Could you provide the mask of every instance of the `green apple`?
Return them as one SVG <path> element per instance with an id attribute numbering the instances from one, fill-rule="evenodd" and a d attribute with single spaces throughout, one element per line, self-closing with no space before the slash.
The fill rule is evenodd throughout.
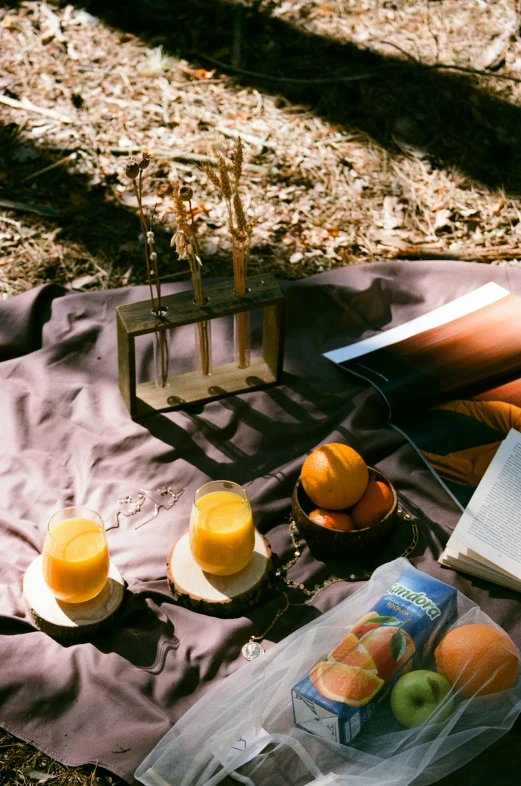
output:
<path id="1" fill-rule="evenodd" d="M 397 681 L 392 690 L 390 700 L 390 707 L 397 721 L 405 727 L 410 728 L 419 726 L 426 722 L 435 711 L 440 708 L 433 718 L 433 722 L 440 722 L 446 720 L 454 710 L 454 702 L 448 696 L 452 686 L 446 678 L 436 672 L 425 670 L 416 670 L 404 675 Z"/>

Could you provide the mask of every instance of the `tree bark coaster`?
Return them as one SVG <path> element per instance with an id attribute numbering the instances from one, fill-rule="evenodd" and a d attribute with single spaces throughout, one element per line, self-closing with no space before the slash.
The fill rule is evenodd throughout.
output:
<path id="1" fill-rule="evenodd" d="M 239 616 L 256 605 L 260 600 L 264 592 L 270 585 L 270 578 L 272 570 L 271 547 L 267 540 L 256 529 L 254 551 L 251 561 L 241 572 L 228 576 L 215 576 L 203 571 L 194 560 L 189 543 L 189 532 L 185 533 L 174 545 L 167 560 L 167 579 L 176 603 L 192 610 L 219 617 L 228 617 Z"/>
<path id="2" fill-rule="evenodd" d="M 25 573 L 23 583 L 23 593 L 27 611 L 34 625 L 43 632 L 56 639 L 72 641 L 84 640 L 92 637 L 111 623 L 123 600 L 125 588 L 124 580 L 115 565 L 111 561 L 106 585 L 99 595 L 89 601 L 81 603 L 66 603 L 56 599 L 43 578 L 42 565 L 42 556 L 40 555 L 30 564 Z"/>

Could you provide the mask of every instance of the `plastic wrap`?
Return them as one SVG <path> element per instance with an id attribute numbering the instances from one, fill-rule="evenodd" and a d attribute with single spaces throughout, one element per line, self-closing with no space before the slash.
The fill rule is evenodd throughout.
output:
<path id="1" fill-rule="evenodd" d="M 363 587 L 321 617 L 297 631 L 227 678 L 191 708 L 160 742 L 136 771 L 136 778 L 148 786 L 215 786 L 228 776 L 249 786 L 324 786 L 334 784 L 341 786 L 424 786 L 459 768 L 509 730 L 521 711 L 521 681 L 519 675 L 513 687 L 494 694 L 463 699 L 457 690 L 452 692 L 456 707 L 448 719 L 437 723 L 427 722 L 417 728 L 405 729 L 394 719 L 388 700 L 383 700 L 375 713 L 348 745 L 341 745 L 295 727 L 292 704 L 292 688 L 314 667 L 411 567 L 406 559 L 400 558 L 379 568 Z M 433 651 L 440 638 L 452 627 L 477 622 L 499 627 L 475 604 L 457 591 L 455 613 L 428 644 L 417 665 L 421 668 L 436 670 Z"/>

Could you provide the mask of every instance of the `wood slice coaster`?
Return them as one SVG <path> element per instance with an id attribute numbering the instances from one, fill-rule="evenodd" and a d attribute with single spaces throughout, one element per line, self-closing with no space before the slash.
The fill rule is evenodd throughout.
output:
<path id="1" fill-rule="evenodd" d="M 109 575 L 106 585 L 99 595 L 89 601 L 81 603 L 66 603 L 56 599 L 43 578 L 42 565 L 42 556 L 40 555 L 30 564 L 25 573 L 23 583 L 23 592 L 26 608 L 33 623 L 38 629 L 54 638 L 62 640 L 82 640 L 87 639 L 109 625 L 123 601 L 125 587 L 124 581 L 115 565 L 110 561 Z"/>
<path id="2" fill-rule="evenodd" d="M 184 607 L 213 616 L 222 617 L 239 616 L 257 604 L 270 583 L 270 576 L 272 569 L 271 548 L 267 540 L 256 529 L 254 551 L 251 561 L 241 572 L 228 576 L 215 576 L 203 571 L 194 560 L 189 544 L 189 532 L 185 533 L 173 546 L 167 562 L 167 579 L 175 601 Z"/>

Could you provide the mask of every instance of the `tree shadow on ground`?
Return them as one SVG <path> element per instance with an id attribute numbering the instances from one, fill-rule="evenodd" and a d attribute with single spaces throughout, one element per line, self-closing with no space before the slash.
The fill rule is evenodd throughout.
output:
<path id="1" fill-rule="evenodd" d="M 479 87 L 472 75 L 434 69 L 414 61 L 385 56 L 309 32 L 257 8 L 258 3 L 247 11 L 243 27 L 241 67 L 246 71 L 265 74 L 265 78 L 245 73 L 233 75 L 240 84 L 260 88 L 294 104 L 304 104 L 329 121 L 349 129 L 363 131 L 384 148 L 397 151 L 396 142 L 425 152 L 436 165 L 444 167 L 455 166 L 464 174 L 492 188 L 503 187 L 514 194 L 521 191 L 521 151 L 518 144 L 521 110 L 496 94 Z M 169 53 L 208 65 L 213 59 L 229 61 L 233 43 L 237 3 L 224 0 L 193 0 L 188 4 L 179 0 L 130 0 L 122 4 L 116 0 L 89 0 L 81 5 L 110 25 L 138 36 L 152 45 L 161 45 Z M 356 81 L 342 81 L 343 76 Z"/>
<path id="2" fill-rule="evenodd" d="M 521 110 L 502 97 L 478 86 L 474 76 L 432 69 L 417 62 L 388 57 L 309 32 L 258 9 L 258 3 L 247 10 L 243 27 L 241 67 L 248 73 L 235 73 L 229 84 L 247 85 L 277 96 L 282 104 L 304 105 L 342 129 L 363 132 L 392 154 L 407 146 L 428 158 L 431 166 L 457 169 L 461 175 L 490 188 L 503 188 L 512 195 L 521 194 L 521 149 L 517 137 L 521 122 Z M 59 207 L 59 217 L 49 220 L 63 228 L 62 237 L 81 244 L 90 255 L 100 255 L 122 272 L 135 262 L 135 270 L 142 270 L 142 249 L 120 250 L 127 240 L 135 242 L 140 230 L 135 212 L 109 197 L 109 184 L 90 185 L 87 178 L 59 167 L 41 177 L 23 182 L 24 176 L 55 162 L 60 155 L 35 146 L 22 137 L 14 123 L 0 130 L 1 157 L 8 176 L 3 182 L 2 197 Z M 238 4 L 224 0 L 134 0 L 123 3 L 115 0 L 89 0 L 75 3 L 114 27 L 134 34 L 151 46 L 161 45 L 166 52 L 209 67 L 214 59 L 230 59 Z M 158 230 L 159 260 L 169 265 L 169 273 L 183 273 L 183 264 L 172 270 L 172 255 L 168 252 L 170 236 Z M 15 157 L 20 147 L 29 148 L 39 156 L 20 161 Z M 49 265 L 48 280 L 63 281 L 49 261 L 42 259 L 40 264 Z M 223 271 L 214 266 L 205 272 L 217 275 Z"/>

